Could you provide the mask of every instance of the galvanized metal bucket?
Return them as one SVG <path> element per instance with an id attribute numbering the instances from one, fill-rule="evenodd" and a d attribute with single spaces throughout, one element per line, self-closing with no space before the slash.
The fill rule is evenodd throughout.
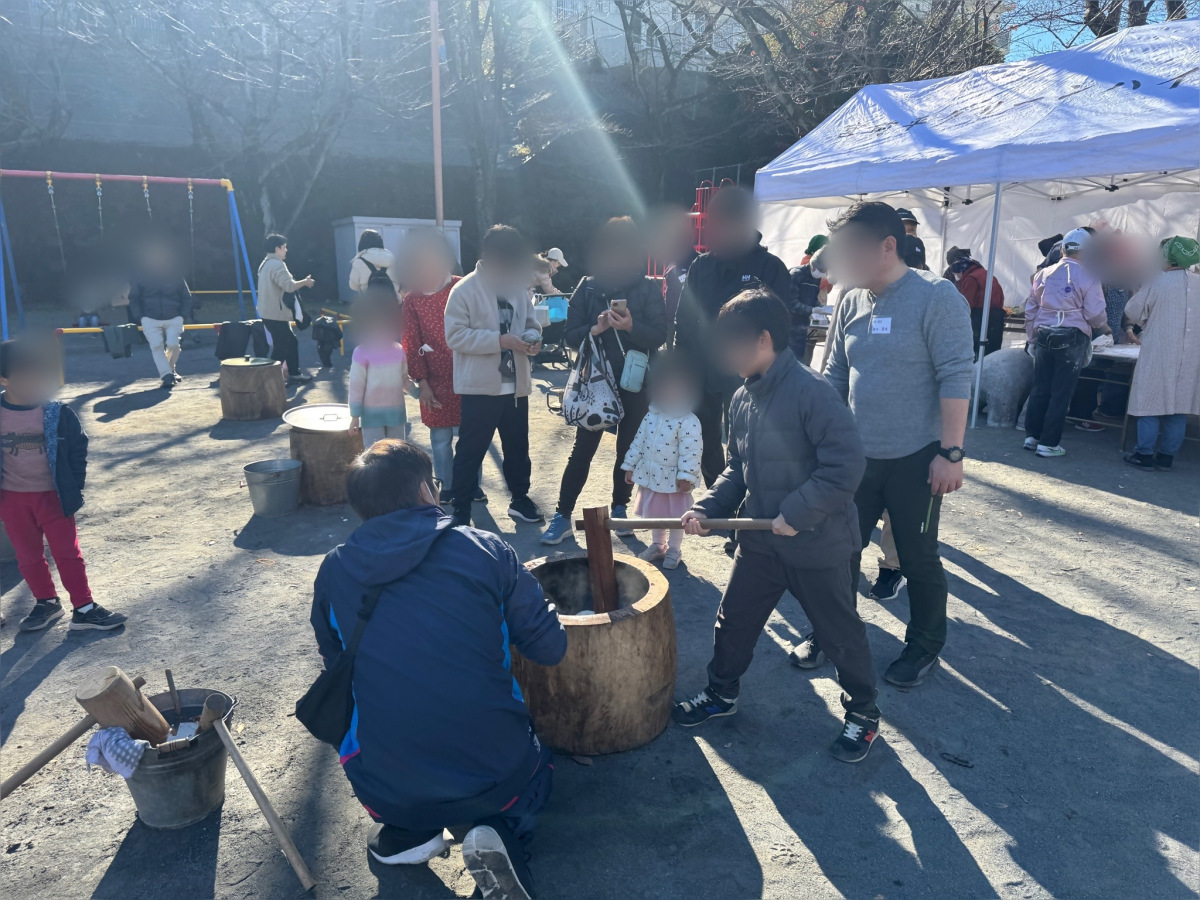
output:
<path id="1" fill-rule="evenodd" d="M 263 517 L 280 517 L 294 512 L 298 505 L 300 492 L 302 461 L 290 459 L 272 459 L 254 462 L 244 467 L 244 484 L 248 487 L 254 514 Z"/>

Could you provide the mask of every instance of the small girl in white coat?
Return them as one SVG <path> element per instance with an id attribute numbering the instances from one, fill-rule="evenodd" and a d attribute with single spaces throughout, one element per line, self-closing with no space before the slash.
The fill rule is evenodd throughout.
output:
<path id="1" fill-rule="evenodd" d="M 700 394 L 694 370 L 680 357 L 665 352 L 657 356 L 650 369 L 650 405 L 622 465 L 628 482 L 638 486 L 633 515 L 638 517 L 678 519 L 692 507 L 692 490 L 699 481 L 702 444 L 700 422 L 693 412 Z M 661 561 L 664 568 L 675 569 L 682 558 L 681 547 L 684 531 L 678 528 L 651 530 L 651 545 L 638 556 L 647 561 Z"/>

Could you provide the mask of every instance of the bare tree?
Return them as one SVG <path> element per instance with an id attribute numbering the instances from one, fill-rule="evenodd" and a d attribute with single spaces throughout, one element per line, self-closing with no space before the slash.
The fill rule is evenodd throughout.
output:
<path id="1" fill-rule="evenodd" d="M 44 142 L 61 136 L 69 125 L 71 112 L 63 81 L 62 65 L 68 61 L 53 48 L 59 33 L 59 25 L 51 9 L 41 16 L 0 17 L 0 149 L 15 149 Z"/>
<path id="2" fill-rule="evenodd" d="M 1126 5 L 1124 0 L 1085 0 L 1083 19 L 1085 25 L 1095 36 L 1100 37 L 1114 33 L 1121 28 L 1122 13 Z M 1126 23 L 1129 28 L 1148 24 L 1155 12 L 1156 0 L 1130 0 L 1126 14 Z M 1187 15 L 1185 0 L 1165 0 L 1161 7 L 1165 19 L 1170 20 L 1184 19 Z"/>

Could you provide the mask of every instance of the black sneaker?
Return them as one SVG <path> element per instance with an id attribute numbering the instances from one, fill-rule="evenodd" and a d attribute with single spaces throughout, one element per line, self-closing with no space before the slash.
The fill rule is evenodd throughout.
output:
<path id="1" fill-rule="evenodd" d="M 1173 460 L 1173 455 L 1159 453 L 1155 455 L 1154 462 L 1155 469 L 1159 471 L 1171 471 Z"/>
<path id="2" fill-rule="evenodd" d="M 838 737 L 830 747 L 831 754 L 840 761 L 856 764 L 866 758 L 878 732 L 879 718 L 869 718 L 858 713 L 850 712 L 845 715 L 843 727 Z"/>
<path id="3" fill-rule="evenodd" d="M 108 631 L 119 627 L 127 622 L 127 615 L 107 611 L 98 604 L 93 603 L 91 609 L 84 613 L 73 611 L 69 630 L 97 630 Z"/>
<path id="4" fill-rule="evenodd" d="M 471 829 L 463 840 L 462 853 L 465 866 L 477 884 L 481 897 L 485 900 L 530 900 L 533 896 L 533 885 L 523 849 L 509 828 L 498 818 L 485 820 Z"/>
<path id="5" fill-rule="evenodd" d="M 884 678 L 888 683 L 901 687 L 913 687 L 921 684 L 928 673 L 936 664 L 938 660 L 938 655 L 927 653 L 914 644 L 908 643 L 905 647 L 900 657 L 889 666 L 885 673 Z"/>
<path id="6" fill-rule="evenodd" d="M 677 724 L 687 727 L 694 727 L 714 717 L 727 716 L 736 713 L 737 698 L 726 700 L 720 696 L 710 687 L 703 690 L 693 698 L 676 704 L 672 711 L 672 718 Z"/>
<path id="7" fill-rule="evenodd" d="M 377 860 L 386 865 L 416 865 L 425 863 L 446 851 L 449 846 L 441 831 L 421 833 L 416 833 L 386 825 L 378 825 L 374 830 L 368 842 L 369 853 Z"/>
<path id="8" fill-rule="evenodd" d="M 538 507 L 528 496 L 518 498 L 514 497 L 511 501 L 507 513 L 511 518 L 530 523 L 541 523 L 545 521 L 544 516 Z"/>
<path id="9" fill-rule="evenodd" d="M 44 629 L 63 615 L 64 610 L 58 597 L 36 601 L 33 610 L 19 623 L 19 631 L 28 632 Z"/>
<path id="10" fill-rule="evenodd" d="M 818 646 L 814 634 L 809 634 L 803 638 L 801 642 L 790 651 L 789 658 L 792 664 L 803 669 L 816 669 L 825 663 L 826 657 L 823 651 Z"/>
<path id="11" fill-rule="evenodd" d="M 172 374 L 168 374 L 161 377 L 161 387 L 166 390 L 171 391 L 175 385 L 175 379 Z"/>
<path id="12" fill-rule="evenodd" d="M 472 497 L 472 502 L 475 503 L 487 504 L 489 499 L 487 495 L 481 487 L 477 487 Z"/>
<path id="13" fill-rule="evenodd" d="M 297 384 L 306 384 L 311 382 L 315 379 L 311 374 L 305 373 L 299 373 L 288 378 L 287 383 L 292 385 Z"/>
<path id="14" fill-rule="evenodd" d="M 455 508 L 452 513 L 453 527 L 471 527 L 471 512 L 469 506 L 462 508 Z"/>
<path id="15" fill-rule="evenodd" d="M 896 599 L 906 583 L 906 579 L 899 570 L 881 567 L 876 581 L 869 592 L 869 596 L 876 601 L 890 601 Z"/>
<path id="16" fill-rule="evenodd" d="M 439 494 L 439 505 L 445 508 L 449 508 L 453 501 L 453 493 L 445 489 L 442 489 Z"/>
<path id="17" fill-rule="evenodd" d="M 1123 458 L 1126 463 L 1137 468 L 1148 471 L 1153 471 L 1156 467 L 1156 460 L 1153 454 L 1133 453 L 1125 454 Z"/>

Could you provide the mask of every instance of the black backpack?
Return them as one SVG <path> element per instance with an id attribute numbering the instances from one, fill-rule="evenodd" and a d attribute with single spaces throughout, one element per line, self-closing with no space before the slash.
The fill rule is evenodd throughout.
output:
<path id="1" fill-rule="evenodd" d="M 370 273 L 367 282 L 367 287 L 382 286 L 394 291 L 394 286 L 388 273 L 386 268 L 381 268 L 374 265 L 365 259 L 365 257 L 359 257 L 367 267 Z"/>

